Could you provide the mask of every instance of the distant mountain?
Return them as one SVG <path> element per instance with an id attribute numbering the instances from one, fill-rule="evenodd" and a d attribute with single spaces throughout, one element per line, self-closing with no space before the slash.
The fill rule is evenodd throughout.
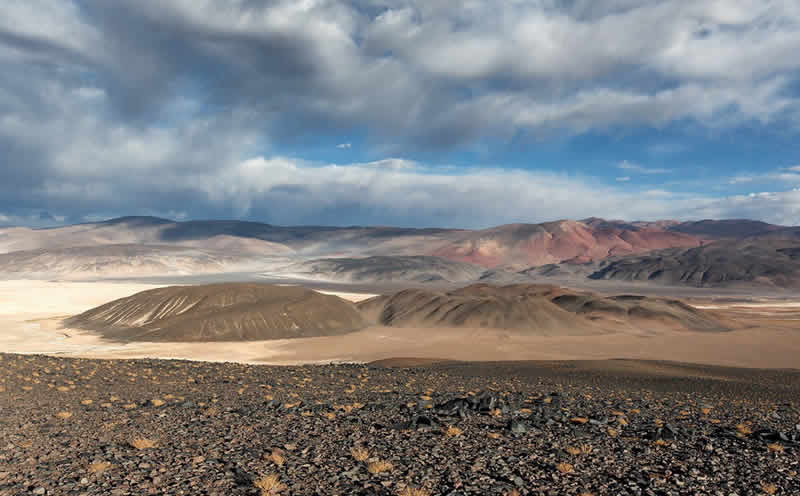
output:
<path id="1" fill-rule="evenodd" d="M 767 236 L 772 233 L 776 233 L 785 227 L 774 225 L 759 221 L 755 221 L 743 219 L 730 219 L 728 220 L 705 220 L 693 222 L 686 222 L 673 225 L 667 227 L 668 231 L 679 232 L 709 239 L 742 239 L 746 238 Z"/>
<path id="2" fill-rule="evenodd" d="M 308 278 L 349 282 L 378 282 L 397 281 L 420 282 L 464 282 L 477 280 L 486 270 L 478 266 L 430 256 L 373 256 L 362 258 L 336 258 L 312 260 L 289 266 L 286 270 Z"/>
<path id="3" fill-rule="evenodd" d="M 800 241 L 752 239 L 741 241 L 721 241 L 691 249 L 681 249 L 675 248 L 645 255 L 626 257 L 609 262 L 602 268 L 588 276 L 594 279 L 633 281 L 647 281 L 671 284 L 682 284 L 700 287 L 715 287 L 739 285 L 753 285 L 786 288 L 800 288 Z"/>
<path id="4" fill-rule="evenodd" d="M 206 274 L 251 270 L 260 268 L 261 258 L 218 250 L 207 250 L 184 246 L 129 244 L 106 245 L 17 251 L 0 255 L 0 278 L 36 278 L 83 279 Z"/>
<path id="5" fill-rule="evenodd" d="M 538 224 L 511 224 L 480 231 L 467 232 L 454 241 L 443 246 L 433 253 L 437 256 L 472 263 L 488 267 L 508 267 L 518 269 L 563 262 L 582 263 L 622 255 L 647 252 L 672 247 L 695 247 L 702 242 L 692 235 L 668 231 L 659 226 L 638 226 L 630 224 L 593 220 L 588 223 L 567 220 Z"/>
<path id="6" fill-rule="evenodd" d="M 800 239 L 800 228 L 779 226 L 748 220 L 708 220 L 696 222 L 658 221 L 653 222 L 612 220 L 590 218 L 579 221 L 565 220 L 535 224 L 509 224 L 481 230 L 382 227 L 278 226 L 258 222 L 227 220 L 204 220 L 179 222 L 153 217 L 122 217 L 105 221 L 44 229 L 0 228 L 0 253 L 25 252 L 15 272 L 24 276 L 25 268 L 36 266 L 32 253 L 55 273 L 65 274 L 76 265 L 85 266 L 94 262 L 79 263 L 77 259 L 83 247 L 92 247 L 91 256 L 100 256 L 99 247 L 110 246 L 101 263 L 108 267 L 115 266 L 114 257 L 123 257 L 131 245 L 147 246 L 151 262 L 159 249 L 168 252 L 168 247 L 183 249 L 186 256 L 195 248 L 199 266 L 211 267 L 202 251 L 209 252 L 212 258 L 226 257 L 268 260 L 278 257 L 292 257 L 285 265 L 317 261 L 294 269 L 323 278 L 326 273 L 339 280 L 405 281 L 440 280 L 462 283 L 477 280 L 506 283 L 532 276 L 577 275 L 587 268 L 587 264 L 673 248 L 693 248 L 719 240 Z M 158 263 L 143 263 L 142 267 L 152 271 L 181 272 L 193 264 L 186 259 L 162 257 L 163 269 L 158 269 Z M 129 260 L 117 260 L 119 269 L 133 273 L 136 266 Z M 370 257 L 437 257 L 433 259 L 374 258 Z M 480 268 L 492 271 L 471 278 Z M 577 272 L 562 264 L 578 264 Z M 469 266 L 444 265 L 444 260 Z M 99 270 L 99 275 L 114 272 Z M 509 273 L 527 271 L 513 276 Z"/>
<path id="7" fill-rule="evenodd" d="M 360 258 L 331 258 L 311 260 L 291 265 L 283 269 L 287 274 L 303 278 L 327 281 L 362 283 L 412 282 L 417 283 L 466 283 L 484 280 L 501 283 L 515 282 L 526 278 L 513 273 L 502 271 L 490 271 L 477 265 L 454 261 L 432 256 L 373 256 Z"/>

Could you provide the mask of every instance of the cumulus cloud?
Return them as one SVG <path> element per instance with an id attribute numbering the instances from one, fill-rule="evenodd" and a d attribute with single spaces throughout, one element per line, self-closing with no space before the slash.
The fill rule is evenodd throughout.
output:
<path id="1" fill-rule="evenodd" d="M 625 176 L 610 186 L 592 177 L 488 168 L 452 169 L 402 158 L 421 151 L 457 149 L 487 140 L 562 132 L 566 135 L 688 123 L 712 130 L 780 124 L 789 134 L 798 132 L 800 101 L 797 93 L 800 65 L 800 4 L 783 0 L 645 0 L 500 2 L 475 0 L 456 7 L 443 0 L 411 0 L 395 3 L 373 0 L 115 0 L 5 0 L 0 9 L 0 222 L 32 222 L 42 209 L 73 220 L 113 214 L 179 212 L 190 217 L 248 216 L 281 223 L 385 223 L 477 226 L 503 222 L 597 215 L 629 218 L 695 216 L 705 208 L 720 215 L 747 211 L 760 218 L 791 218 L 795 192 L 720 200 L 682 193 L 634 191 L 621 180 L 635 174 L 664 174 L 670 170 L 622 161 Z M 376 148 L 391 146 L 396 157 L 355 164 L 310 163 L 273 153 L 310 136 L 342 137 L 363 135 Z M 780 171 L 790 188 L 796 170 Z"/>

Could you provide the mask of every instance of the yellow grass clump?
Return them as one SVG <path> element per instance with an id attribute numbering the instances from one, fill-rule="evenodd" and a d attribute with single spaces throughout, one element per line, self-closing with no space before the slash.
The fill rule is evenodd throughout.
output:
<path id="1" fill-rule="evenodd" d="M 589 419 L 584 417 L 573 417 L 571 420 L 572 423 L 579 424 L 584 424 L 588 423 Z"/>
<path id="2" fill-rule="evenodd" d="M 368 473 L 377 474 L 386 472 L 390 471 L 394 468 L 392 463 L 387 461 L 380 460 L 369 463 L 367 466 Z"/>
<path id="3" fill-rule="evenodd" d="M 359 462 L 363 462 L 369 458 L 369 452 L 366 448 L 360 447 L 354 447 L 349 451 L 354 459 Z"/>
<path id="4" fill-rule="evenodd" d="M 56 417 L 63 420 L 67 420 L 73 416 L 72 412 L 68 411 L 61 411 L 56 414 Z"/>
<path id="5" fill-rule="evenodd" d="M 574 466 L 571 464 L 565 462 L 561 462 L 556 465 L 556 469 L 560 472 L 564 474 L 574 473 Z"/>
<path id="6" fill-rule="evenodd" d="M 254 481 L 254 486 L 260 490 L 262 496 L 268 496 L 277 494 L 287 489 L 287 486 L 280 481 L 278 475 L 274 474 L 268 474 Z"/>
<path id="7" fill-rule="evenodd" d="M 269 456 L 267 458 L 272 461 L 275 465 L 279 466 L 279 467 L 283 465 L 285 461 L 285 458 L 282 453 L 278 450 L 273 450 Z"/>
<path id="8" fill-rule="evenodd" d="M 153 448 L 157 445 L 156 441 L 145 438 L 138 437 L 133 439 L 128 443 L 135 448 L 141 450 Z"/>
<path id="9" fill-rule="evenodd" d="M 784 451 L 784 446 L 778 443 L 771 443 L 767 445 L 767 447 L 768 451 L 774 453 L 783 453 Z"/>
<path id="10" fill-rule="evenodd" d="M 778 488 L 775 484 L 769 483 L 767 484 L 762 484 L 761 488 L 764 493 L 768 495 L 772 495 L 777 493 L 778 489 Z"/>
<path id="11" fill-rule="evenodd" d="M 448 426 L 446 430 L 444 432 L 445 436 L 450 437 L 457 437 L 463 434 L 463 430 L 457 427 L 453 426 Z"/>
<path id="12" fill-rule="evenodd" d="M 431 494 L 424 489 L 418 488 L 405 487 L 404 489 L 400 490 L 397 494 L 397 496 L 428 496 Z"/>
<path id="13" fill-rule="evenodd" d="M 97 474 L 101 473 L 105 471 L 111 467 L 111 463 L 103 461 L 104 462 L 97 462 L 91 463 L 88 467 L 87 471 L 92 474 Z"/>
<path id="14" fill-rule="evenodd" d="M 747 424 L 741 423 L 736 426 L 736 428 L 737 432 L 741 435 L 748 435 L 752 434 L 752 430 Z"/>

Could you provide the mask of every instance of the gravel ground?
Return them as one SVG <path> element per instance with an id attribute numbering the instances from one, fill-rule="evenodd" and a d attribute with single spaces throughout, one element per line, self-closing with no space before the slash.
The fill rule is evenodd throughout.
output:
<path id="1" fill-rule="evenodd" d="M 514 495 L 711 495 L 800 494 L 800 394 L 800 372 L 741 370 L 626 361 L 559 363 L 436 364 L 413 368 L 385 368 L 357 365 L 279 367 L 157 360 L 91 360 L 0 354 L 0 495 L 33 494 L 58 495 Z"/>

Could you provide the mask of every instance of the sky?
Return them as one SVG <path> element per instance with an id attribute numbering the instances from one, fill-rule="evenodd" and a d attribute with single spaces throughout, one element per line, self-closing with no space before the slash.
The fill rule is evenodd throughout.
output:
<path id="1" fill-rule="evenodd" d="M 348 0 L 3 0 L 0 4 L 0 225 L 44 226 L 97 220 L 126 215 L 152 215 L 176 219 L 244 219 L 284 225 L 382 225 L 480 228 L 507 223 L 600 217 L 625 220 L 747 218 L 788 225 L 800 224 L 800 4 L 795 0 Z"/>

